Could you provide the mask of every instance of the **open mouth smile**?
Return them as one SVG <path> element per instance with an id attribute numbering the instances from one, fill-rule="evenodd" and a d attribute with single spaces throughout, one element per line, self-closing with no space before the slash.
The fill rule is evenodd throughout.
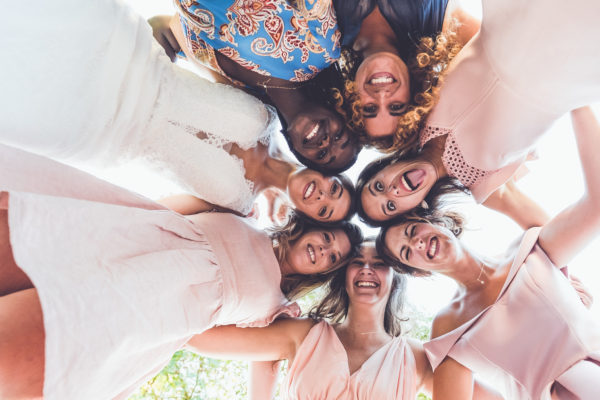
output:
<path id="1" fill-rule="evenodd" d="M 376 288 L 380 286 L 379 283 L 372 281 L 364 281 L 360 280 L 355 282 L 355 286 L 361 288 Z"/>
<path id="2" fill-rule="evenodd" d="M 368 84 L 376 86 L 381 85 L 386 85 L 396 83 L 397 81 L 390 73 L 384 72 L 380 72 L 374 74 L 370 76 L 369 80 L 367 82 Z"/>
<path id="3" fill-rule="evenodd" d="M 401 185 L 406 192 L 412 192 L 418 189 L 424 181 L 426 174 L 424 170 L 420 169 L 413 169 L 406 172 L 401 176 L 400 181 Z"/>
<path id="4" fill-rule="evenodd" d="M 304 139 L 304 143 L 307 143 L 314 139 L 317 135 L 318 132 L 321 125 L 320 123 L 316 123 L 312 129 L 310 131 L 305 137 Z"/>
<path id="5" fill-rule="evenodd" d="M 309 257 L 310 260 L 312 264 L 315 264 L 316 260 L 316 257 L 314 249 L 312 245 L 310 244 L 307 245 L 307 250 Z"/>
<path id="6" fill-rule="evenodd" d="M 303 195 L 303 199 L 305 200 L 311 197 L 314 192 L 316 187 L 316 183 L 313 181 L 310 182 L 310 183 L 306 185 Z"/>
<path id="7" fill-rule="evenodd" d="M 434 236 L 430 239 L 427 252 L 427 256 L 429 259 L 433 259 L 437 254 L 439 249 L 439 240 Z"/>

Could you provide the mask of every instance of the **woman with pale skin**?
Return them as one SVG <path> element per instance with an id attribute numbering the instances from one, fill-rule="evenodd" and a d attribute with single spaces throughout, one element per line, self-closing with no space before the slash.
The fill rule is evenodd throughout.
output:
<path id="1" fill-rule="evenodd" d="M 284 398 L 304 399 L 327 398 L 374 399 L 414 399 L 417 392 L 430 392 L 432 375 L 420 341 L 400 337 L 401 308 L 403 303 L 404 278 L 383 262 L 377 254 L 373 242 L 365 242 L 359 255 L 351 260 L 346 268 L 338 271 L 329 284 L 322 302 L 311 313 L 312 319 L 280 319 L 265 328 L 240 329 L 232 326 L 217 327 L 194 338 L 187 344 L 190 349 L 210 356 L 256 360 L 288 360 L 288 373 L 281 390 Z M 253 376 L 252 398 L 271 398 L 275 376 Z M 498 399 L 497 395 L 477 384 L 476 399 Z M 330 319 L 332 323 L 324 322 L 324 318 Z"/>
<path id="2" fill-rule="evenodd" d="M 172 355 L 192 337 L 216 325 L 265 326 L 282 313 L 297 317 L 299 308 L 287 300 L 301 295 L 326 281 L 329 274 L 353 255 L 362 239 L 359 229 L 348 223 L 337 223 L 324 228 L 297 217 L 270 235 L 253 227 L 242 218 L 229 213 L 202 213 L 184 217 L 151 201 L 74 169 L 42 157 L 0 145 L 0 271 L 0 395 L 1 399 L 44 398 L 49 400 L 126 398 L 133 390 L 159 371 Z"/>
<path id="3" fill-rule="evenodd" d="M 595 153 L 600 145 L 600 125 L 589 108 L 580 108 L 571 113 L 584 175 L 585 190 L 580 200 L 567 208 L 541 227 L 529 230 L 522 239 L 509 249 L 504 259 L 494 260 L 481 257 L 464 246 L 457 238 L 462 228 L 462 221 L 456 215 L 437 213 L 407 215 L 381 231 L 377 244 L 384 258 L 406 272 L 421 275 L 437 272 L 454 279 L 458 285 L 457 294 L 449 305 L 439 312 L 434 320 L 431 341 L 424 346 L 434 370 L 434 399 L 467 399 L 472 392 L 472 373 L 501 372 L 508 398 L 563 399 L 594 399 L 600 389 L 600 326 L 586 309 L 559 268 L 565 266 L 600 230 L 600 161 Z"/>
<path id="4" fill-rule="evenodd" d="M 348 84 L 344 95 L 347 100 L 354 104 L 351 125 L 366 134 L 364 140 L 383 150 L 391 151 L 414 144 L 406 133 L 415 131 L 418 121 L 432 108 L 441 80 L 440 75 L 456 52 L 479 30 L 480 21 L 468 14 L 461 6 L 459 0 L 414 0 L 405 2 L 356 0 L 352 1 L 339 0 L 334 2 L 342 35 L 342 44 L 350 47 L 358 54 L 359 62 L 353 81 Z M 432 87 L 431 81 L 435 79 L 437 83 Z"/>

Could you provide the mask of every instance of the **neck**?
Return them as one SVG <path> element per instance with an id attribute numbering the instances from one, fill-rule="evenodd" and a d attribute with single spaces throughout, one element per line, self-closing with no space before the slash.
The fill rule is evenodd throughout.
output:
<path id="1" fill-rule="evenodd" d="M 309 104 L 302 88 L 291 89 L 271 88 L 267 88 L 266 92 L 268 96 L 279 111 L 281 113 L 288 124 L 292 121 L 301 110 Z"/>
<path id="2" fill-rule="evenodd" d="M 462 289 L 468 292 L 474 291 L 478 291 L 485 288 L 490 281 L 497 267 L 497 264 L 487 261 L 465 249 L 463 249 L 463 255 L 458 263 L 454 263 L 451 269 L 444 271 L 440 271 L 445 275 L 455 280 Z"/>
<path id="3" fill-rule="evenodd" d="M 353 45 L 354 50 L 362 53 L 364 57 L 380 52 L 390 52 L 399 56 L 398 48 L 398 44 L 395 33 L 385 18 L 380 12 L 377 5 L 368 17 L 363 20 L 361 27 Z"/>
<path id="4" fill-rule="evenodd" d="M 267 187 L 275 187 L 285 192 L 287 192 L 288 182 L 292 173 L 296 170 L 296 166 L 289 162 L 279 159 L 271 157 L 268 157 L 265 161 L 263 168 L 261 170 L 262 179 Z"/>
<path id="5" fill-rule="evenodd" d="M 350 304 L 347 317 L 338 327 L 337 331 L 341 339 L 345 345 L 351 345 L 348 347 L 361 346 L 361 342 L 369 345 L 386 343 L 391 337 L 385 332 L 384 325 L 384 321 L 385 305 L 380 305 L 360 304 L 354 305 Z"/>
<path id="6" fill-rule="evenodd" d="M 440 179 L 448 176 L 448 173 L 443 163 L 442 159 L 445 148 L 446 135 L 432 139 L 428 141 L 423 148 L 421 153 L 421 157 L 428 161 L 432 163 L 437 173 L 438 179 Z"/>

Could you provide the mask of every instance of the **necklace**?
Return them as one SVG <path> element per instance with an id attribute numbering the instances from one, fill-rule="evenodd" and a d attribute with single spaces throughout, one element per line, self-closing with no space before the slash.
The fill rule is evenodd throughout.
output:
<path id="1" fill-rule="evenodd" d="M 485 283 L 481 278 L 482 275 L 484 270 L 484 265 L 482 262 L 481 267 L 481 269 L 479 274 L 476 280 L 478 282 L 482 285 Z"/>
<path id="2" fill-rule="evenodd" d="M 266 91 L 268 88 L 275 89 L 295 90 L 300 88 L 307 82 L 302 82 L 296 83 L 292 86 L 285 86 L 273 85 L 269 84 L 271 80 L 271 78 L 267 78 L 267 80 L 256 84 L 261 87 Z M 292 83 L 291 80 L 290 83 Z"/>

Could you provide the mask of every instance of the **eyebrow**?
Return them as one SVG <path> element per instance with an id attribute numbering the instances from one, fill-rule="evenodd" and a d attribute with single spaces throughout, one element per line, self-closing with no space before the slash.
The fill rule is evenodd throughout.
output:
<path id="1" fill-rule="evenodd" d="M 331 208 L 329 213 L 327 217 L 324 218 L 327 219 L 331 218 L 332 215 L 334 210 L 335 209 Z"/>
<path id="2" fill-rule="evenodd" d="M 350 143 L 350 139 L 349 138 L 342 144 L 341 144 L 340 148 L 343 149 Z"/>
<path id="3" fill-rule="evenodd" d="M 368 187 L 368 189 L 375 198 L 376 196 L 376 195 L 371 186 L 372 186 L 371 183 Z"/>
<path id="4" fill-rule="evenodd" d="M 337 199 L 341 198 L 342 194 L 343 194 L 344 188 L 342 184 L 340 184 L 340 193 L 337 198 Z"/>

